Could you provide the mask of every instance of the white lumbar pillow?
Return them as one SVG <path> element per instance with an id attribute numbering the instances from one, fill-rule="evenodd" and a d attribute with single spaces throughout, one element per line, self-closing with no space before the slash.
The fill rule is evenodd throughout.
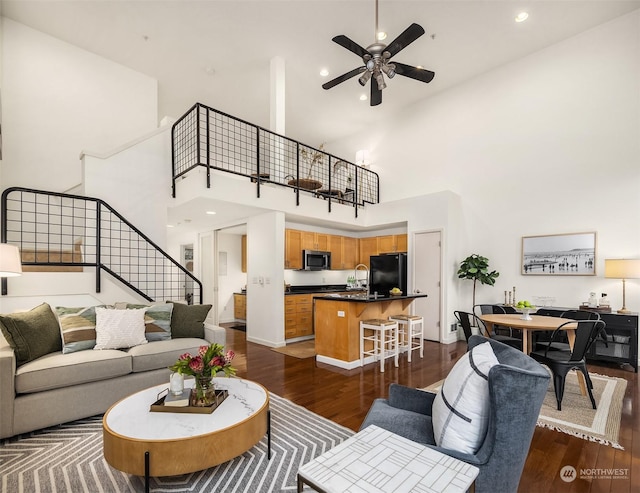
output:
<path id="1" fill-rule="evenodd" d="M 145 322 L 144 320 L 146 308 L 138 309 L 118 310 L 96 307 L 96 344 L 94 349 L 98 350 L 105 349 L 112 349 L 127 348 L 147 343 L 145 336 Z"/>
<path id="2" fill-rule="evenodd" d="M 488 373 L 490 369 L 499 363 L 489 342 L 485 342 L 476 346 L 466 353 L 455 365 L 445 380 L 433 403 L 432 420 L 436 444 L 441 447 L 470 454 L 476 453 L 484 439 L 488 424 L 489 406 Z"/>

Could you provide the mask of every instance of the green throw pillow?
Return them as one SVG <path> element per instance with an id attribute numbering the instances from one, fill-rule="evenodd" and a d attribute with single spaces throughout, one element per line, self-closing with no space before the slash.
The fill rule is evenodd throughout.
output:
<path id="1" fill-rule="evenodd" d="M 48 304 L 44 303 L 27 312 L 21 312 L 4 315 L 0 315 L 0 328 L 7 341 L 14 350 L 16 358 L 16 365 L 20 366 L 47 354 L 62 350 L 62 345 L 59 325 L 55 315 Z"/>
<path id="2" fill-rule="evenodd" d="M 131 304 L 127 303 L 126 309 L 139 309 L 146 308 L 144 320 L 145 322 L 145 338 L 150 342 L 154 341 L 167 340 L 171 340 L 171 321 L 173 304 L 167 304 L 148 305 L 140 304 Z"/>
<path id="3" fill-rule="evenodd" d="M 212 306 L 213 305 L 188 305 L 181 303 L 168 302 L 173 304 L 173 310 L 171 318 L 171 334 L 172 338 L 204 338 L 204 322 Z"/>

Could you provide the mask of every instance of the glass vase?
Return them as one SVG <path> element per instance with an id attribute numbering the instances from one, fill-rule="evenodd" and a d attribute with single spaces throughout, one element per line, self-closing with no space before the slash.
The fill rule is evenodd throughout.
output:
<path id="1" fill-rule="evenodd" d="M 203 407 L 212 405 L 215 401 L 215 386 L 212 377 L 208 376 L 195 376 L 195 389 L 192 399 L 192 406 Z"/>

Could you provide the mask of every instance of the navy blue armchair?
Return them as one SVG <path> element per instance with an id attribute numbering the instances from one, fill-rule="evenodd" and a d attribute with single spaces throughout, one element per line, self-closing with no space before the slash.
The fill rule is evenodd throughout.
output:
<path id="1" fill-rule="evenodd" d="M 499 362 L 490 369 L 488 382 L 490 403 L 490 412 L 487 432 L 481 445 L 474 455 L 437 447 L 435 442 L 431 414 L 435 394 L 391 383 L 388 399 L 376 399 L 364 420 L 361 429 L 373 424 L 478 467 L 480 471 L 475 483 L 476 493 L 516 492 L 527 456 L 542 403 L 549 384 L 550 377 L 548 371 L 537 362 L 514 347 L 474 334 L 468 341 L 469 349 L 488 340 Z"/>

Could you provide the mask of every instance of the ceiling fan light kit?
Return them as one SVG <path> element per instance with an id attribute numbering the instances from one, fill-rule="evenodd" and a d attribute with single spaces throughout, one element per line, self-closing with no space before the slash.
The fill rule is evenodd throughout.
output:
<path id="1" fill-rule="evenodd" d="M 426 32 L 420 25 L 413 23 L 387 46 L 379 41 L 378 20 L 378 0 L 375 1 L 375 21 L 374 42 L 365 49 L 344 35 L 336 36 L 331 40 L 362 58 L 364 66 L 358 67 L 322 85 L 325 91 L 359 74 L 358 82 L 364 87 L 370 80 L 371 91 L 370 106 L 379 105 L 382 101 L 382 90 L 386 87 L 385 76 L 391 80 L 396 74 L 426 83 L 433 81 L 435 73 L 420 66 L 412 66 L 397 62 L 390 63 L 390 59 Z"/>

